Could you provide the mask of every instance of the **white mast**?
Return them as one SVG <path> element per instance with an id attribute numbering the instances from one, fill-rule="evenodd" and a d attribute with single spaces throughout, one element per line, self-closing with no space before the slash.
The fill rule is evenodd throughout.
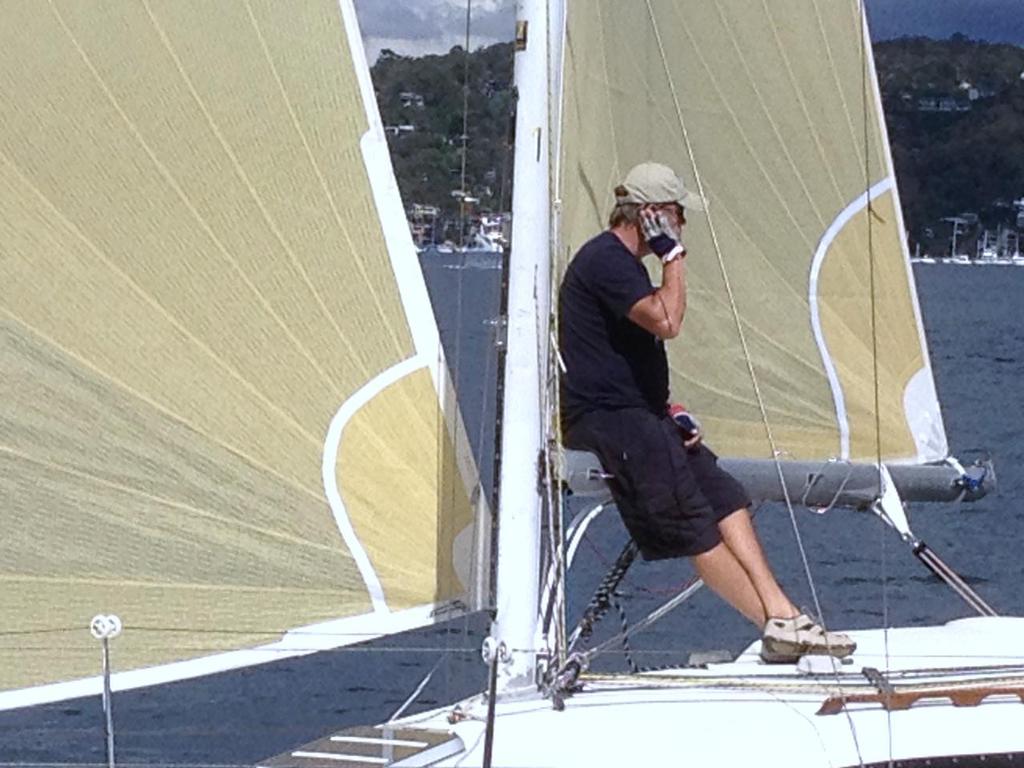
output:
<path id="1" fill-rule="evenodd" d="M 543 444 L 542 390 L 546 379 L 546 352 L 550 303 L 549 250 L 550 246 L 548 34 L 547 0 L 517 0 L 517 39 L 515 59 L 515 81 L 518 94 L 516 132 L 511 259 L 508 292 L 508 328 L 503 410 L 496 587 L 496 617 L 490 635 L 507 649 L 509 656 L 499 667 L 498 687 L 503 692 L 532 687 L 535 683 L 538 613 L 542 492 L 539 486 L 538 461 Z"/>

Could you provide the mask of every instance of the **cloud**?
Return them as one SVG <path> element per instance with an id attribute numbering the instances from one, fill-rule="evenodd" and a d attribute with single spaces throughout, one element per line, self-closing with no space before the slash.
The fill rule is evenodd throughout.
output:
<path id="1" fill-rule="evenodd" d="M 390 48 L 400 54 L 415 56 L 431 53 L 446 53 L 452 46 L 465 44 L 466 0 L 354 0 L 368 60 L 372 63 L 383 48 Z M 514 6 L 511 0 L 473 0 L 471 7 L 470 34 L 470 48 L 475 48 L 513 39 L 514 30 Z"/>
<path id="2" fill-rule="evenodd" d="M 908 35 L 918 35 L 944 39 L 958 32 L 975 39 L 1024 45 L 1024 16 L 1021 12 L 1022 0 L 867 0 L 872 35 L 876 39 L 886 39 Z"/>
<path id="3" fill-rule="evenodd" d="M 944 39 L 957 31 L 973 38 L 1024 45 L 1024 16 L 1021 12 L 1022 0 L 866 0 L 873 37 L 878 40 L 908 35 L 921 35 Z M 452 46 L 464 44 L 466 0 L 354 0 L 369 61 L 374 62 L 382 48 L 391 48 L 400 54 L 413 56 L 447 52 Z M 471 0 L 471 49 L 512 39 L 514 32 L 514 0 Z"/>

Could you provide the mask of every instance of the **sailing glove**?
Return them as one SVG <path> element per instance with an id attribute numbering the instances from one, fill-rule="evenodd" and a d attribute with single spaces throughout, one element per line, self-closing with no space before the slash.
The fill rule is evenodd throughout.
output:
<path id="1" fill-rule="evenodd" d="M 679 429 L 682 435 L 684 442 L 688 442 L 701 435 L 701 425 L 697 418 L 687 411 L 684 405 L 672 403 L 668 407 L 668 413 Z"/>
<path id="2" fill-rule="evenodd" d="M 641 228 L 647 243 L 651 250 L 666 264 L 678 257 L 687 255 L 685 249 L 677 241 L 678 235 L 665 215 L 647 210 L 641 210 L 640 219 Z"/>

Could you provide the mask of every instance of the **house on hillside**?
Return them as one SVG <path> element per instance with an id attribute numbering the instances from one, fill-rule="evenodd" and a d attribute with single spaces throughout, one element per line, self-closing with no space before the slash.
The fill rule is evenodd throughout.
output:
<path id="1" fill-rule="evenodd" d="M 399 93 L 399 98 L 402 108 L 413 108 L 420 109 L 424 108 L 424 97 L 416 92 L 407 91 Z"/>
<path id="2" fill-rule="evenodd" d="M 434 242 L 438 218 L 440 214 L 440 209 L 434 205 L 414 203 L 406 212 L 413 240 L 417 247 L 421 248 L 430 243 Z"/>
<path id="3" fill-rule="evenodd" d="M 414 125 L 408 124 L 402 124 L 398 125 L 385 125 L 384 128 L 385 133 L 390 136 L 397 137 L 415 132 L 416 129 Z"/>
<path id="4" fill-rule="evenodd" d="M 967 97 L 968 101 L 972 102 L 978 100 L 981 95 L 979 89 L 969 82 L 965 80 L 960 83 L 958 87 Z"/>
<path id="5" fill-rule="evenodd" d="M 953 96 L 925 96 L 918 98 L 918 106 L 917 108 L 919 112 L 940 112 L 944 113 L 961 112 L 966 112 L 971 110 L 971 106 L 969 102 L 962 102 Z"/>

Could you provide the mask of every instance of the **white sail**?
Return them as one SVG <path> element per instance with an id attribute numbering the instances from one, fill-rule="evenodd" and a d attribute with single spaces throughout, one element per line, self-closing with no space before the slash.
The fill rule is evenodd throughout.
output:
<path id="1" fill-rule="evenodd" d="M 673 395 L 701 415 L 710 441 L 721 454 L 745 458 L 848 459 L 923 462 L 945 458 L 947 447 L 903 235 L 900 207 L 858 0 L 781 0 L 777 2 L 655 0 L 636 6 L 608 1 L 568 4 L 560 130 L 561 259 L 602 228 L 613 202 L 612 189 L 633 164 L 651 159 L 669 164 L 706 197 L 707 214 L 691 213 L 687 230 L 689 305 L 681 338 L 669 345 Z"/>
<path id="2" fill-rule="evenodd" d="M 482 600 L 480 534 L 470 502 L 476 478 L 450 388 L 430 307 L 397 193 L 350 1 L 207 3 L 37 3 L 26 0 L 5 5 L 0 41 L 0 385 L 0 622 L 0 707 L 99 690 L 67 683 L 98 672 L 97 646 L 87 628 L 94 613 L 118 613 L 127 629 L 115 643 L 115 671 L 134 670 L 130 685 L 170 679 L 342 644 L 459 614 Z"/>

